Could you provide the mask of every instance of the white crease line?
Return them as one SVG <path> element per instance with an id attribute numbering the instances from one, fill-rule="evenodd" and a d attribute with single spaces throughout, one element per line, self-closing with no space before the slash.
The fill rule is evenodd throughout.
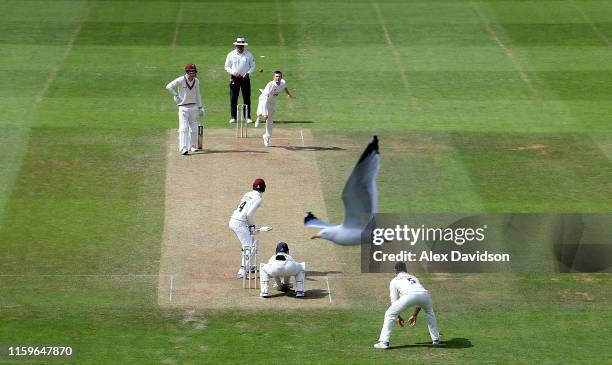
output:
<path id="1" fill-rule="evenodd" d="M 169 298 L 169 302 L 172 302 L 173 291 L 174 285 L 174 275 L 170 275 L 170 289 Z"/>
<path id="2" fill-rule="evenodd" d="M 285 46 L 285 41 L 283 32 L 282 28 L 283 20 L 281 9 L 281 5 L 279 1 L 277 0 L 276 2 L 277 22 L 277 33 L 279 41 L 280 46 Z"/>
<path id="3" fill-rule="evenodd" d="M 0 274 L 0 277 L 159 277 L 174 276 L 168 274 Z"/>
<path id="4" fill-rule="evenodd" d="M 332 303 L 332 297 L 329 281 L 328 277 L 325 277 L 327 286 L 328 295 L 330 304 Z"/>
<path id="5" fill-rule="evenodd" d="M 415 109 L 420 111 L 421 109 L 418 103 L 416 97 L 412 93 L 411 89 L 412 89 L 409 81 L 403 66 L 401 55 L 398 49 L 395 45 L 392 40 L 377 2 L 372 2 L 372 6 L 373 6 L 375 10 L 380 24 L 383 30 L 384 35 L 387 43 L 394 57 L 403 82 L 406 93 L 408 97 L 411 101 Z"/>
<path id="6" fill-rule="evenodd" d="M 302 147 L 305 147 L 304 137 L 303 134 L 303 130 L 300 130 L 300 134 L 302 143 Z"/>
<path id="7" fill-rule="evenodd" d="M 182 21 L 182 12 L 183 6 L 180 2 L 179 7 L 176 19 L 176 25 L 173 37 L 172 46 L 172 54 L 174 57 L 175 53 L 176 47 L 180 25 Z"/>
<path id="8" fill-rule="evenodd" d="M 479 17 L 481 21 L 484 25 L 487 31 L 500 48 L 502 49 L 515 68 L 519 73 L 521 79 L 528 87 L 535 98 L 539 98 L 539 94 L 533 85 L 526 72 L 523 71 L 519 64 L 516 60 L 513 53 L 509 47 L 508 47 L 502 42 L 497 33 L 490 25 L 490 21 L 486 16 L 480 9 L 478 5 L 471 1 L 470 4 Z"/>
<path id="9" fill-rule="evenodd" d="M 86 14 L 82 18 L 77 27 L 72 33 L 70 38 L 66 49 L 63 54 L 61 62 L 52 70 L 44 86 L 42 91 L 37 95 L 35 100 L 37 104 L 40 104 L 47 94 L 51 86 L 56 79 L 60 68 L 65 61 L 72 50 L 74 46 L 76 39 L 80 33 L 84 22 L 89 18 L 92 9 L 96 2 L 95 0 L 91 2 L 91 3 Z"/>
<path id="10" fill-rule="evenodd" d="M 573 1 L 572 0 L 572 4 L 580 14 L 582 16 L 583 20 L 587 22 L 591 28 L 594 33 L 608 46 L 612 46 L 612 44 L 609 39 L 605 36 L 593 22 L 589 16 Z"/>

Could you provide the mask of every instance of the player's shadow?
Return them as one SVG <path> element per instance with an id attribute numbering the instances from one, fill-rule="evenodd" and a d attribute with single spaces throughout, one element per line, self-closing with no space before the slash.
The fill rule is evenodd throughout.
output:
<path id="1" fill-rule="evenodd" d="M 286 120 L 276 121 L 275 119 L 274 124 L 310 124 L 314 123 L 313 121 L 309 120 Z"/>
<path id="2" fill-rule="evenodd" d="M 202 151 L 193 153 L 190 153 L 190 156 L 203 155 L 211 154 L 226 153 L 253 153 L 266 154 L 269 152 L 258 150 L 206 150 Z"/>
<path id="3" fill-rule="evenodd" d="M 344 151 L 345 149 L 338 147 L 332 147 L 312 146 L 272 146 L 270 147 L 284 149 L 290 151 Z"/>
<path id="4" fill-rule="evenodd" d="M 339 271 L 306 271 L 306 278 L 311 277 L 327 276 L 329 274 L 340 274 L 343 272 Z"/>
<path id="5" fill-rule="evenodd" d="M 455 338 L 448 340 L 442 340 L 439 345 L 434 345 L 430 342 L 419 342 L 415 344 L 404 345 L 398 346 L 392 346 L 388 349 L 414 348 L 419 347 L 442 348 L 453 348 L 451 349 L 469 348 L 474 347 L 470 340 L 465 338 Z"/>
<path id="6" fill-rule="evenodd" d="M 320 299 L 328 297 L 328 293 L 326 291 L 319 289 L 310 289 L 306 288 L 305 296 L 300 298 L 295 298 L 295 293 L 293 290 L 285 292 L 281 292 L 279 291 L 274 293 L 273 289 L 268 298 L 287 297 L 293 297 L 297 300 L 305 300 Z"/>

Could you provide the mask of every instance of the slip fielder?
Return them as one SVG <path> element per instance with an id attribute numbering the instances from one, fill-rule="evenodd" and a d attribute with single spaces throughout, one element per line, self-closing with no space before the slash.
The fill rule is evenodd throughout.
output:
<path id="1" fill-rule="evenodd" d="M 430 336 L 434 345 L 440 345 L 440 336 L 432 302 L 428 291 L 422 286 L 417 278 L 407 273 L 406 263 L 402 262 L 396 262 L 395 269 L 397 276 L 390 283 L 390 291 L 391 305 L 387 310 L 384 317 L 384 321 L 379 340 L 374 346 L 374 348 L 381 349 L 388 349 L 391 334 L 394 321 L 397 319 L 400 326 L 404 326 L 404 320 L 400 315 L 402 311 L 412 306 L 416 306 L 414 311 L 408 322 L 410 326 L 414 326 L 421 308 L 425 309 Z"/>
<path id="2" fill-rule="evenodd" d="M 295 99 L 296 97 L 290 94 L 285 81 L 282 77 L 282 71 L 275 71 L 274 74 L 273 80 L 268 83 L 262 91 L 260 88 L 261 94 L 258 100 L 257 117 L 255 124 L 256 129 L 259 125 L 260 121 L 266 121 L 266 130 L 262 137 L 265 146 L 267 147 L 270 145 L 270 141 L 272 134 L 274 114 L 275 114 L 277 97 L 283 90 L 291 99 Z"/>

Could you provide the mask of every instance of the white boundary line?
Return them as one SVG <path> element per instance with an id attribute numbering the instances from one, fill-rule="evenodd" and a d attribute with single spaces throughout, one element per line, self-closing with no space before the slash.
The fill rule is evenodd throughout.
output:
<path id="1" fill-rule="evenodd" d="M 328 277 L 325 277 L 327 286 L 328 295 L 329 299 L 329 302 L 331 305 L 332 301 L 332 297 L 329 281 Z"/>

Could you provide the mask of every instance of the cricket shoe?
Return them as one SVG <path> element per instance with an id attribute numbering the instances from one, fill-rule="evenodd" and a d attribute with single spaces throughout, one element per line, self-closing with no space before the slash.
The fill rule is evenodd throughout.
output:
<path id="1" fill-rule="evenodd" d="M 230 125 L 232 123 L 236 123 L 236 119 L 235 118 L 231 118 L 229 121 Z"/>
<path id="2" fill-rule="evenodd" d="M 253 123 L 252 119 L 251 118 L 247 118 L 247 124 L 249 124 Z"/>
<path id="3" fill-rule="evenodd" d="M 258 117 L 255 122 L 255 123 L 254 127 L 257 128 L 258 128 L 260 123 L 260 119 Z"/>
<path id="4" fill-rule="evenodd" d="M 260 297 L 263 298 L 267 298 L 269 297 L 269 293 L 267 292 L 260 292 Z"/>
<path id="5" fill-rule="evenodd" d="M 270 139 L 265 137 L 262 137 L 263 139 L 264 146 L 269 147 L 270 143 Z"/>
<path id="6" fill-rule="evenodd" d="M 379 342 L 375 344 L 374 343 L 374 348 L 379 349 L 390 349 L 389 342 Z"/>
<path id="7" fill-rule="evenodd" d="M 432 345 L 437 346 L 439 346 L 441 343 L 439 339 L 438 340 L 432 341 Z"/>
<path id="8" fill-rule="evenodd" d="M 180 153 L 183 155 L 187 155 L 189 151 L 189 150 L 185 148 L 184 148 L 180 150 Z"/>
<path id="9" fill-rule="evenodd" d="M 305 296 L 305 293 L 302 291 L 296 291 L 295 295 L 296 295 L 297 298 L 300 298 Z"/>
<path id="10" fill-rule="evenodd" d="M 190 152 L 195 152 L 199 151 L 199 149 L 195 147 L 191 147 L 190 150 Z"/>

